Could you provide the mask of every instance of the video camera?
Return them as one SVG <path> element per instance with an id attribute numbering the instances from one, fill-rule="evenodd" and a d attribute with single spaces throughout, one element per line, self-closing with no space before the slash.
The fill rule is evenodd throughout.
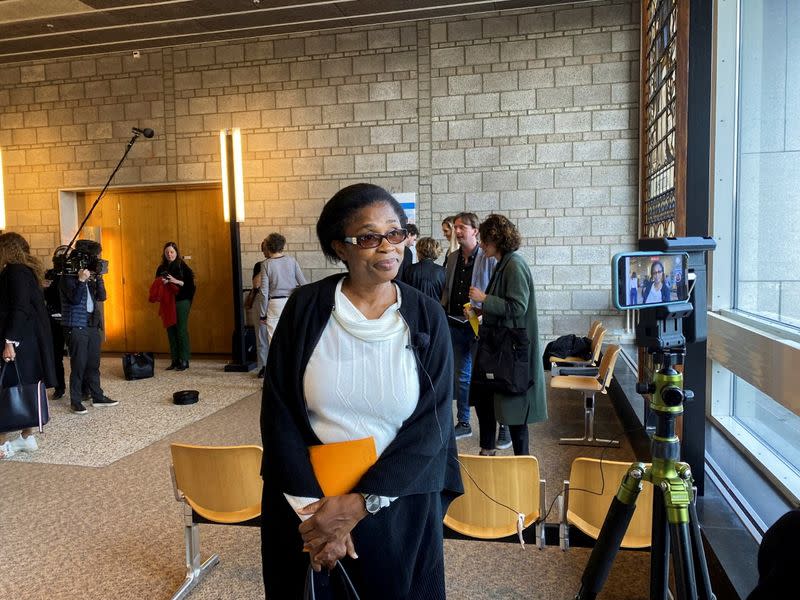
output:
<path id="1" fill-rule="evenodd" d="M 54 253 L 52 274 L 76 276 L 79 270 L 86 269 L 91 272 L 93 276 L 103 275 L 108 272 L 108 261 L 99 258 L 102 248 L 99 243 L 91 240 L 78 240 L 71 251 L 67 245 L 59 246 Z"/>

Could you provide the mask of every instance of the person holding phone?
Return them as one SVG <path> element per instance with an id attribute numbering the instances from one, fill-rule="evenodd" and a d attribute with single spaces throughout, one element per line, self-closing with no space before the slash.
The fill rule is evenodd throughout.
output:
<path id="1" fill-rule="evenodd" d="M 192 270 L 180 256 L 178 248 L 175 242 L 170 241 L 164 245 L 161 263 L 156 270 L 156 277 L 161 277 L 165 284 L 177 285 L 179 289 L 175 297 L 177 323 L 167 328 L 172 363 L 167 369 L 181 371 L 189 368 L 190 348 L 188 325 L 188 321 L 191 305 L 195 292 L 194 274 Z"/>
<path id="2" fill-rule="evenodd" d="M 670 290 L 665 281 L 665 272 L 663 262 L 656 260 L 651 264 L 650 271 L 651 278 L 645 284 L 643 288 L 642 299 L 642 304 L 669 302 L 670 298 Z"/>

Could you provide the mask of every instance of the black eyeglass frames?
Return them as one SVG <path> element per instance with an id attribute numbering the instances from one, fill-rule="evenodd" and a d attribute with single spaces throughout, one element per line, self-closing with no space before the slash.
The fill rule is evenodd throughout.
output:
<path id="1" fill-rule="evenodd" d="M 385 234 L 369 233 L 353 237 L 345 237 L 344 241 L 357 246 L 363 249 L 371 249 L 380 246 L 384 238 L 391 244 L 398 244 L 407 239 L 408 233 L 406 229 L 398 228 L 390 231 Z"/>

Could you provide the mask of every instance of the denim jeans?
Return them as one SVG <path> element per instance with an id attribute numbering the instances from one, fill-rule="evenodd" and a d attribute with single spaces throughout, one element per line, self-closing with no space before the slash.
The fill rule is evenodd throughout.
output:
<path id="1" fill-rule="evenodd" d="M 473 357 L 476 350 L 475 336 L 469 325 L 457 325 L 450 323 L 450 330 L 454 359 L 454 389 L 456 394 L 457 414 L 457 421 L 469 423 L 470 419 L 469 392 Z"/>

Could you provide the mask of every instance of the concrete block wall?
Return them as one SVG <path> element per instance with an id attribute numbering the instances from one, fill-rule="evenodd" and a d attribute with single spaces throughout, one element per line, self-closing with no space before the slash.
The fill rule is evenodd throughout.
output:
<path id="1" fill-rule="evenodd" d="M 158 136 L 137 142 L 115 181 L 116 185 L 190 184 L 219 180 L 218 129 L 242 127 L 246 178 L 246 219 L 241 228 L 244 281 L 260 256 L 259 241 L 272 230 L 282 231 L 307 274 L 315 280 L 340 268 L 324 261 L 313 229 L 322 204 L 342 186 L 359 181 L 372 181 L 394 192 L 417 192 L 417 220 L 423 234 L 440 237 L 440 219 L 462 210 L 507 213 L 524 235 L 524 254 L 534 274 L 543 335 L 582 331 L 599 312 L 617 320 L 610 308 L 610 256 L 618 250 L 633 249 L 636 236 L 637 139 L 639 7 L 634 1 L 608 0 L 595 3 L 490 13 L 425 21 L 142 51 L 140 58 L 119 54 L 0 66 L 0 146 L 4 151 L 8 228 L 26 234 L 37 253 L 47 257 L 59 242 L 58 191 L 101 187 L 123 152 L 132 126 L 153 127 Z"/>

